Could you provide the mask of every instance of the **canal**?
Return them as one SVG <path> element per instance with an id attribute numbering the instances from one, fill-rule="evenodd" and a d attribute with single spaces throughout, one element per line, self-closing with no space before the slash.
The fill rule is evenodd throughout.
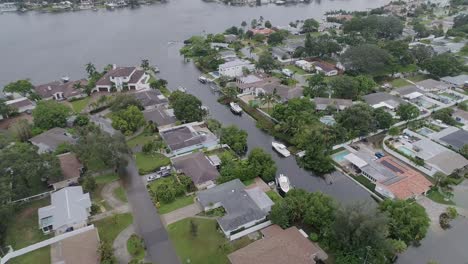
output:
<path id="1" fill-rule="evenodd" d="M 345 203 L 358 200 L 373 201 L 369 194 L 343 175 L 334 176 L 333 184 L 328 184 L 322 179 L 298 167 L 294 158 L 281 158 L 271 150 L 272 137 L 257 129 L 254 120 L 247 115 L 240 117 L 232 115 L 228 108 L 217 103 L 217 96 L 210 90 L 208 85 L 201 84 L 196 80 L 200 73 L 192 63 L 185 63 L 179 52 L 183 40 L 195 34 L 220 32 L 229 27 L 262 16 L 274 25 L 286 25 L 291 21 L 300 20 L 312 17 L 320 19 L 327 10 L 363 10 L 383 5 L 388 0 L 325 0 L 291 6 L 231 7 L 220 4 L 204 2 L 200 0 L 172 0 L 168 3 L 142 7 L 134 10 L 126 9 L 111 11 L 105 10 L 55 14 L 28 13 L 24 14 L 0 14 L 0 83 L 0 87 L 11 81 L 28 77 L 36 84 L 53 80 L 67 75 L 74 79 L 85 77 L 84 65 L 89 62 L 93 62 L 100 68 L 110 63 L 121 65 L 138 65 L 142 59 L 148 59 L 161 69 L 160 77 L 169 81 L 169 88 L 174 89 L 181 85 L 202 100 L 203 104 L 209 108 L 211 116 L 226 125 L 234 124 L 248 132 L 249 149 L 260 147 L 272 154 L 277 164 L 278 172 L 288 175 L 293 186 L 311 191 L 322 191 Z M 399 263 L 426 263 L 429 259 L 440 260 L 439 263 L 461 263 L 468 258 L 468 251 L 459 250 L 459 245 L 466 245 L 466 236 L 459 236 L 457 232 L 448 232 L 443 234 L 445 244 L 438 244 L 441 235 L 430 233 L 420 248 L 411 248 L 400 259 Z M 468 230 L 466 219 L 454 223 L 454 230 Z M 432 255 L 439 253 L 451 257 L 441 258 Z"/>

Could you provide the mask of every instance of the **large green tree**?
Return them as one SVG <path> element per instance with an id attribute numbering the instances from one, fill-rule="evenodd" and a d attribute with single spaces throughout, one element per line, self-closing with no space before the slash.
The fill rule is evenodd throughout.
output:
<path id="1" fill-rule="evenodd" d="M 56 127 L 65 127 L 67 123 L 66 122 L 71 113 L 71 109 L 67 106 L 58 102 L 51 100 L 46 101 L 42 101 L 38 102 L 36 108 L 33 110 L 32 115 L 34 119 L 34 125 L 42 129 L 47 130 Z"/>
<path id="2" fill-rule="evenodd" d="M 376 123 L 374 119 L 374 109 L 366 104 L 360 103 L 347 108 L 336 115 L 336 120 L 338 124 L 345 128 L 348 132 L 350 138 L 364 136 L 372 132 L 376 131 L 377 127 Z"/>
<path id="3" fill-rule="evenodd" d="M 177 92 L 172 93 L 169 99 L 171 105 L 174 110 L 174 115 L 175 113 L 176 118 L 183 122 L 187 122 L 202 121 L 204 116 L 206 115 L 206 111 L 202 108 L 202 104 L 200 100 L 196 97 L 190 94 L 187 94 L 180 91 L 175 91 Z"/>
<path id="4" fill-rule="evenodd" d="M 3 88 L 4 92 L 15 93 L 17 93 L 23 96 L 27 96 L 29 94 L 33 92 L 34 87 L 29 80 L 25 79 L 23 80 L 19 80 L 8 84 Z"/>
<path id="5" fill-rule="evenodd" d="M 271 54 L 268 52 L 266 51 L 261 54 L 260 54 L 256 67 L 265 71 L 266 72 L 270 72 L 277 67 L 277 63 L 276 62 L 273 58 Z"/>
<path id="6" fill-rule="evenodd" d="M 301 30 L 304 33 L 316 32 L 317 31 L 319 26 L 319 22 L 312 18 L 304 20 Z"/>
<path id="7" fill-rule="evenodd" d="M 120 131 L 126 135 L 130 135 L 135 132 L 146 123 L 142 112 L 138 107 L 131 105 L 126 108 L 126 109 L 113 113 L 111 118 L 112 120 L 112 127 Z"/>
<path id="8" fill-rule="evenodd" d="M 266 153 L 263 149 L 259 148 L 255 148 L 248 154 L 248 168 L 254 175 L 259 176 L 266 182 L 273 181 L 275 178 L 277 167 L 270 154 Z"/>
<path id="9" fill-rule="evenodd" d="M 377 75 L 382 74 L 389 70 L 392 62 L 392 57 L 386 50 L 382 49 L 376 45 L 372 44 L 362 44 L 362 45 L 351 47 L 345 51 L 345 52 L 342 56 L 342 62 L 346 69 L 354 71 L 361 73 L 373 75 Z"/>
<path id="10" fill-rule="evenodd" d="M 421 63 L 421 67 L 426 70 L 433 75 L 437 77 L 453 76 L 459 74 L 464 69 L 463 64 L 455 55 L 448 53 L 437 55 L 431 58 L 427 59 Z"/>
<path id="11" fill-rule="evenodd" d="M 396 112 L 399 117 L 400 115 L 400 119 L 406 121 L 414 119 L 418 117 L 420 113 L 419 109 L 415 106 L 411 104 L 407 103 L 402 103 L 404 104 L 400 104 Z"/>
<path id="12" fill-rule="evenodd" d="M 389 217 L 389 234 L 391 238 L 404 241 L 407 244 L 418 241 L 424 238 L 428 230 L 430 224 L 430 220 L 424 208 L 413 200 L 386 200 L 379 205 L 379 211 L 386 213 Z"/>
<path id="13" fill-rule="evenodd" d="M 240 155 L 244 155 L 247 151 L 248 146 L 247 145 L 247 141 L 248 133 L 244 130 L 240 129 L 237 127 L 233 125 L 229 126 L 228 126 L 221 129 L 220 142 L 221 144 L 225 144 L 229 145 L 232 150 L 237 154 Z"/>

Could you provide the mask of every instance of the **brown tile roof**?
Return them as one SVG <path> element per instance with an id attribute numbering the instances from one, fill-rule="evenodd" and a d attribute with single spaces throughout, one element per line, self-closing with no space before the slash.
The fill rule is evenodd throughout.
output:
<path id="1" fill-rule="evenodd" d="M 137 68 L 135 67 L 118 67 L 109 71 L 95 83 L 97 84 L 95 85 L 104 86 L 112 85 L 112 83 L 110 79 L 110 77 L 127 77 Z"/>
<path id="2" fill-rule="evenodd" d="M 86 79 L 82 79 L 80 80 L 67 82 L 65 83 L 59 81 L 55 81 L 48 83 L 36 86 L 35 85 L 35 90 L 38 95 L 43 98 L 47 98 L 52 97 L 55 93 L 59 92 L 63 93 L 65 98 L 66 98 L 78 95 L 83 93 L 83 92 L 74 88 L 75 83 L 81 83 L 82 86 L 84 86 L 88 83 Z"/>
<path id="3" fill-rule="evenodd" d="M 136 70 L 132 75 L 128 83 L 131 84 L 136 84 L 144 74 L 145 72 L 142 70 Z"/>
<path id="4" fill-rule="evenodd" d="M 183 173 L 191 178 L 194 184 L 201 184 L 210 181 L 214 180 L 219 177 L 219 173 L 216 168 L 212 165 L 204 153 L 200 152 L 190 154 L 186 155 L 177 157 L 172 159 L 172 163 L 176 169 L 182 171 Z"/>
<path id="5" fill-rule="evenodd" d="M 229 260 L 233 264 L 283 264 L 287 263 L 302 264 L 315 264 L 315 257 L 323 259 L 329 258 L 324 251 L 302 235 L 296 227 L 292 227 L 282 231 L 280 227 L 269 227 L 265 232 L 265 237 L 252 243 L 247 246 L 228 255 Z"/>
<path id="6" fill-rule="evenodd" d="M 99 239 L 97 229 L 94 229 L 68 238 L 56 243 L 51 246 L 51 262 L 54 263 L 79 264 L 100 264 L 100 255 L 98 251 L 99 245 Z"/>
<path id="7" fill-rule="evenodd" d="M 27 106 L 34 105 L 34 104 L 30 99 L 26 98 L 22 98 L 20 99 L 9 101 L 14 103 L 9 103 L 7 100 L 7 103 L 8 105 L 15 108 L 19 108 Z"/>
<path id="8" fill-rule="evenodd" d="M 378 162 L 387 167 L 391 167 L 393 172 L 399 176 L 399 180 L 395 182 L 390 184 L 386 184 L 382 183 L 384 187 L 388 189 L 399 199 L 405 199 L 413 197 L 416 195 L 419 195 L 429 190 L 432 185 L 433 184 L 420 173 L 389 156 L 386 156 L 379 159 Z"/>
<path id="9" fill-rule="evenodd" d="M 337 68 L 333 64 L 323 61 L 315 61 L 314 64 L 315 65 L 319 67 L 326 72 L 331 72 L 329 71 L 337 70 Z"/>
<path id="10" fill-rule="evenodd" d="M 65 153 L 57 156 L 59 160 L 60 164 L 61 171 L 64 178 L 62 180 L 72 179 L 73 178 L 80 177 L 81 171 L 81 170 L 83 166 L 78 159 L 75 154 L 68 152 L 70 153 Z M 48 183 L 51 184 L 53 183 Z"/>

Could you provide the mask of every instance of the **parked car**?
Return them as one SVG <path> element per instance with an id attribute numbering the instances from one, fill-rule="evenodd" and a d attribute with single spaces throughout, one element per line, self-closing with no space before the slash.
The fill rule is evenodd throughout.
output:
<path id="1" fill-rule="evenodd" d="M 379 159 L 385 156 L 385 154 L 381 152 L 377 152 L 376 151 L 375 156 Z"/>
<path id="2" fill-rule="evenodd" d="M 294 73 L 290 70 L 288 69 L 282 69 L 282 73 L 286 76 L 288 77 L 292 77 Z"/>
<path id="3" fill-rule="evenodd" d="M 148 183 L 156 180 L 161 178 L 162 176 L 157 173 L 154 173 L 147 176 L 147 181 Z"/>
<path id="4" fill-rule="evenodd" d="M 165 166 L 158 168 L 160 169 L 156 171 L 156 175 L 159 175 L 161 177 L 166 177 L 170 175 L 172 170 L 172 166 L 170 165 L 166 166 Z"/>

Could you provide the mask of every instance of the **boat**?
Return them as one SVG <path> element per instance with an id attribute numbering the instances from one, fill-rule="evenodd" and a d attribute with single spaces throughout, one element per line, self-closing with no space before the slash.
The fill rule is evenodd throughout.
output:
<path id="1" fill-rule="evenodd" d="M 186 93 L 186 88 L 185 88 L 181 86 L 180 86 L 176 89 L 181 92 Z"/>
<path id="2" fill-rule="evenodd" d="M 237 103 L 231 102 L 229 103 L 231 111 L 231 112 L 237 115 L 241 115 L 243 110 L 242 109 Z"/>
<path id="3" fill-rule="evenodd" d="M 277 5 L 283 5 L 287 2 L 279 0 L 274 3 Z"/>
<path id="4" fill-rule="evenodd" d="M 153 72 L 155 73 L 159 73 L 160 71 L 160 70 L 157 66 L 153 66 Z"/>
<path id="5" fill-rule="evenodd" d="M 198 79 L 199 82 L 204 84 L 208 82 L 208 79 L 206 77 L 202 76 L 201 75 Z"/>
<path id="6" fill-rule="evenodd" d="M 277 188 L 281 195 L 285 195 L 286 193 L 290 191 L 291 187 L 290 182 L 288 177 L 283 174 L 280 174 L 279 176 L 275 178 L 275 181 Z"/>
<path id="7" fill-rule="evenodd" d="M 63 76 L 61 79 L 64 83 L 69 82 L 70 78 L 67 76 Z"/>
<path id="8" fill-rule="evenodd" d="M 272 142 L 272 146 L 274 150 L 275 150 L 283 156 L 285 157 L 289 157 L 290 155 L 290 153 L 285 145 L 277 142 Z"/>

